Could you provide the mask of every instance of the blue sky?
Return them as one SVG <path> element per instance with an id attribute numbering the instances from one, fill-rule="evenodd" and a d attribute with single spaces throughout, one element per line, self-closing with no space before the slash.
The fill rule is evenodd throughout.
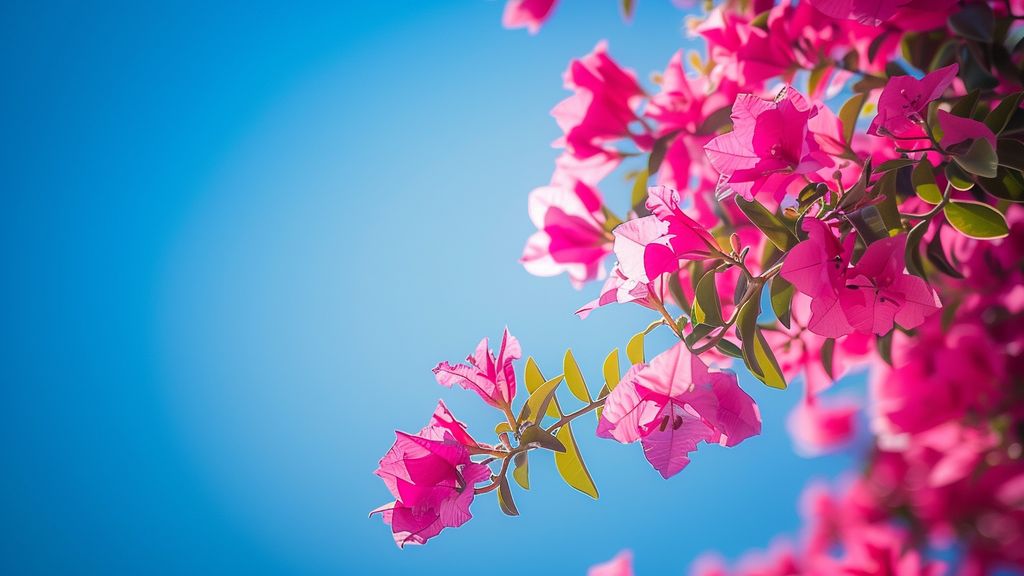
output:
<path id="1" fill-rule="evenodd" d="M 683 14 L 665 1 L 642 1 L 632 25 L 622 24 L 614 1 L 566 0 L 539 37 L 500 29 L 501 2 L 483 0 L 379 2 L 70 3 L 8 3 L 0 8 L 0 54 L 6 79 L 0 95 L 5 207 L 0 228 L 4 362 L 0 372 L 5 472 L 0 478 L 3 517 L 0 562 L 4 573 L 446 574 L 464 562 L 482 562 L 491 575 L 518 574 L 526 566 L 543 566 L 543 573 L 577 573 L 627 547 L 634 549 L 639 574 L 682 574 L 698 552 L 711 548 L 732 556 L 798 527 L 797 498 L 807 478 L 833 476 L 850 465 L 847 457 L 808 460 L 793 454 L 782 425 L 800 391 L 770 391 L 744 375 L 740 380 L 761 404 L 766 432 L 734 449 L 703 447 L 685 472 L 666 482 L 643 460 L 640 448 L 598 440 L 582 425 L 576 433 L 602 495 L 598 503 L 562 485 L 549 458 L 532 461 L 533 490 L 517 494 L 521 518 L 504 518 L 490 496 L 477 499 L 472 522 L 419 548 L 398 551 L 385 526 L 365 514 L 390 497 L 372 471 L 398 429 L 417 430 L 441 398 L 483 438 L 497 417 L 467 393 L 437 387 L 429 371 L 437 361 L 462 359 L 483 335 L 497 338 L 506 323 L 546 372 L 554 372 L 570 345 L 592 380 L 605 354 L 651 320 L 646 311 L 627 307 L 600 310 L 583 323 L 571 314 L 597 287 L 577 292 L 564 280 L 529 277 L 515 261 L 530 230 L 525 195 L 550 177 L 557 130 L 547 111 L 562 97 L 561 74 L 568 61 L 607 37 L 613 56 L 646 78 L 689 42 L 682 33 Z M 602 190 L 621 207 L 629 186 L 614 177 Z M 661 334 L 651 348 L 671 343 Z"/>

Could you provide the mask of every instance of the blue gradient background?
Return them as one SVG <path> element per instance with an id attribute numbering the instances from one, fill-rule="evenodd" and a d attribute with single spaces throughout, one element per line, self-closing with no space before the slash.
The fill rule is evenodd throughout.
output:
<path id="1" fill-rule="evenodd" d="M 409 2 L 5 3 L 0 8 L 2 175 L 0 323 L 3 327 L 0 573 L 106 574 L 449 574 L 483 561 L 489 574 L 579 574 L 625 547 L 634 549 L 639 574 L 681 574 L 700 551 L 713 548 L 730 557 L 798 528 L 797 499 L 808 476 L 831 476 L 850 465 L 847 457 L 807 460 L 793 454 L 782 424 L 799 391 L 775 392 L 742 377 L 764 413 L 765 433 L 732 450 L 704 446 L 686 472 L 663 482 L 637 448 L 597 440 L 581 425 L 577 433 L 603 497 L 597 503 L 561 484 L 548 457 L 532 461 L 534 490 L 518 495 L 521 518 L 503 517 L 490 496 L 477 499 L 473 522 L 420 547 L 399 552 L 382 522 L 365 514 L 390 497 L 372 471 L 399 429 L 421 428 L 440 397 L 485 437 L 496 416 L 467 393 L 439 388 L 428 371 L 438 360 L 463 358 L 483 335 L 497 337 L 506 322 L 547 371 L 555 371 L 568 344 L 594 379 L 602 356 L 651 319 L 640 308 L 608 308 L 581 322 L 570 313 L 597 290 L 574 291 L 566 280 L 529 277 L 515 261 L 530 230 L 525 194 L 549 179 L 558 131 L 547 112 L 564 95 L 560 75 L 568 61 L 608 37 L 613 55 L 646 78 L 686 43 L 682 14 L 667 2 L 642 2 L 634 23 L 623 25 L 614 2 L 566 0 L 539 37 L 500 29 L 500 1 Z M 603 188 L 621 209 L 629 188 L 617 178 Z"/>

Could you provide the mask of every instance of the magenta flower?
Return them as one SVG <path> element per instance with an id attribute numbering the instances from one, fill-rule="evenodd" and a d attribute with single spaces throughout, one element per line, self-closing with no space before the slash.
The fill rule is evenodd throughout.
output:
<path id="1" fill-rule="evenodd" d="M 702 260 L 712 257 L 713 251 L 717 250 L 717 242 L 706 229 L 683 212 L 679 206 L 680 196 L 676 190 L 665 186 L 649 187 L 646 206 L 658 220 L 667 225 L 664 241 L 649 243 L 644 252 L 644 267 L 648 278 L 653 278 L 663 273 L 674 273 L 679 267 L 678 260 Z"/>
<path id="2" fill-rule="evenodd" d="M 468 364 L 451 365 L 447 362 L 440 363 L 433 370 L 438 383 L 447 387 L 457 384 L 465 389 L 474 391 L 488 404 L 500 409 L 509 407 L 516 393 L 516 379 L 513 365 L 513 361 L 521 358 L 522 353 L 518 340 L 512 336 L 506 327 L 503 336 L 500 350 L 497 359 L 488 348 L 488 338 L 481 339 L 473 355 L 467 357 Z"/>
<path id="3" fill-rule="evenodd" d="M 742 94 L 738 96 L 732 110 L 733 130 L 710 141 L 704 148 L 712 165 L 722 176 L 721 188 L 738 194 L 749 201 L 761 190 L 773 175 L 789 175 L 808 174 L 832 163 L 828 156 L 820 151 L 819 146 L 808 126 L 809 120 L 818 114 L 817 107 L 810 104 L 792 87 L 787 86 L 774 100 L 766 100 L 750 94 Z"/>
<path id="4" fill-rule="evenodd" d="M 604 230 L 605 218 L 599 193 L 594 189 L 581 182 L 565 186 L 551 185 L 535 189 L 529 196 L 529 215 L 538 231 L 529 238 L 520 261 L 531 275 L 552 276 L 564 272 L 568 274 L 573 285 L 579 288 L 586 282 L 603 276 L 602 260 L 611 250 L 611 235 Z"/>
<path id="5" fill-rule="evenodd" d="M 565 74 L 565 88 L 575 91 L 573 95 L 556 105 L 551 112 L 565 135 L 555 145 L 564 145 L 569 153 L 579 159 L 586 159 L 596 155 L 603 156 L 610 154 L 605 145 L 621 138 L 628 137 L 643 142 L 650 140 L 643 135 L 635 136 L 630 132 L 630 125 L 638 120 L 636 109 L 644 92 L 632 72 L 623 69 L 607 55 L 607 43 L 601 41 L 590 54 L 578 60 L 573 60 Z"/>
<path id="6" fill-rule="evenodd" d="M 823 13 L 833 18 L 855 20 L 861 23 L 871 25 L 877 25 L 893 16 L 899 7 L 909 3 L 909 0 L 811 0 L 811 4 Z"/>
<path id="7" fill-rule="evenodd" d="M 801 292 L 811 297 L 811 317 L 806 327 L 820 336 L 837 338 L 853 332 L 884 335 L 893 329 L 894 322 L 907 329 L 918 326 L 939 307 L 937 296 L 923 279 L 906 273 L 904 260 L 905 234 L 871 243 L 856 265 L 849 267 L 854 236 L 848 236 L 845 245 L 840 244 L 827 225 L 817 219 L 806 219 L 803 226 L 809 237 L 791 250 L 779 273 Z"/>
<path id="8" fill-rule="evenodd" d="M 944 110 L 939 110 L 936 115 L 943 134 L 939 145 L 947 149 L 960 143 L 982 139 L 988 140 L 994 150 L 997 144 L 996 136 L 988 126 L 982 122 L 968 118 L 959 117 Z"/>
<path id="9" fill-rule="evenodd" d="M 878 113 L 868 129 L 868 134 L 879 136 L 893 136 L 905 138 L 926 137 L 921 125 L 929 103 L 940 97 L 950 85 L 958 73 L 958 64 L 954 63 L 926 75 L 919 80 L 911 76 L 897 76 L 890 78 L 878 99 Z"/>
<path id="10" fill-rule="evenodd" d="M 733 447 L 748 437 L 761 433 L 761 419 L 757 404 L 738 386 L 735 374 L 730 372 L 712 371 L 696 356 L 692 355 L 682 342 L 652 359 L 652 363 L 633 365 L 608 397 L 597 430 L 598 436 L 629 444 L 640 439 L 648 460 L 666 479 L 678 473 L 690 462 L 689 455 L 701 441 Z"/>
<path id="11" fill-rule="evenodd" d="M 825 404 L 816 398 L 802 401 L 791 411 L 787 421 L 787 427 L 801 453 L 812 455 L 823 454 L 841 447 L 853 438 L 855 431 L 855 419 L 860 407 L 852 401 L 841 401 L 834 404 Z"/>
<path id="12" fill-rule="evenodd" d="M 381 460 L 375 472 L 383 481 L 396 500 L 374 510 L 369 514 L 381 514 L 385 523 L 391 526 L 394 538 L 399 547 L 409 544 L 422 544 L 440 533 L 444 528 L 461 526 L 472 517 L 468 509 L 474 498 L 474 485 L 491 477 L 488 466 L 472 462 L 467 446 L 476 445 L 461 423 L 454 419 L 442 401 L 438 406 L 429 424 L 416 435 L 396 431 L 397 440 Z"/>
<path id="13" fill-rule="evenodd" d="M 545 21 L 549 18 L 557 0 L 509 0 L 505 6 L 502 23 L 505 28 L 513 29 L 526 27 L 531 34 L 536 34 Z"/>

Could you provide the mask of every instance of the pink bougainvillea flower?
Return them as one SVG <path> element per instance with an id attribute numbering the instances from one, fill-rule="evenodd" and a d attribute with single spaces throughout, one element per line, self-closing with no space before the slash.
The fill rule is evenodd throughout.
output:
<path id="1" fill-rule="evenodd" d="M 536 34 L 545 21 L 549 18 L 557 0 L 509 0 L 505 6 L 502 25 L 510 29 L 526 27 L 531 34 Z"/>
<path id="2" fill-rule="evenodd" d="M 630 132 L 630 125 L 639 119 L 636 110 L 644 93 L 632 72 L 623 69 L 608 56 L 607 43 L 602 40 L 588 56 L 571 62 L 564 79 L 566 88 L 574 91 L 573 95 L 556 105 L 551 112 L 565 136 L 554 144 L 564 145 L 569 153 L 579 159 L 586 159 L 596 155 L 610 154 L 605 145 L 621 138 L 632 138 L 640 144 L 649 144 L 650 138 L 643 135 L 635 135 Z"/>
<path id="3" fill-rule="evenodd" d="M 761 419 L 757 404 L 738 386 L 735 373 L 712 371 L 696 356 L 692 355 L 682 342 L 652 359 L 652 363 L 633 365 L 608 397 L 597 430 L 598 436 L 626 443 L 641 441 L 648 461 L 666 478 L 678 473 L 690 462 L 689 455 L 701 441 L 733 447 L 747 438 L 760 433 Z"/>
<path id="4" fill-rule="evenodd" d="M 919 79 L 909 76 L 896 76 L 891 78 L 882 91 L 878 101 L 878 112 L 868 130 L 868 134 L 880 136 L 893 136 L 905 138 L 926 137 L 921 125 L 928 104 L 941 96 L 950 85 L 958 73 L 958 64 L 954 63 L 930 73 Z"/>
<path id="5" fill-rule="evenodd" d="M 802 401 L 791 411 L 787 423 L 790 434 L 800 451 L 807 455 L 817 455 L 836 450 L 849 442 L 855 435 L 855 418 L 860 406 L 851 401 L 826 404 L 815 397 L 812 401 Z"/>
<path id="6" fill-rule="evenodd" d="M 607 562 L 590 567 L 586 576 L 634 576 L 632 564 L 632 553 L 628 550 L 623 550 L 612 559 Z"/>
<path id="7" fill-rule="evenodd" d="M 676 190 L 665 186 L 657 186 L 648 189 L 648 198 L 645 205 L 659 221 L 667 224 L 665 242 L 657 242 L 649 243 L 644 252 L 644 265 L 647 277 L 652 278 L 660 274 L 674 272 L 679 269 L 678 260 L 702 260 L 712 257 L 713 251 L 717 249 L 717 243 L 711 234 L 702 226 L 683 212 L 679 205 L 680 195 Z"/>
<path id="8" fill-rule="evenodd" d="M 488 348 L 488 339 L 484 337 L 478 345 L 473 355 L 467 357 L 468 364 L 451 365 L 447 362 L 440 363 L 433 370 L 438 383 L 447 387 L 457 384 L 465 389 L 474 391 L 489 405 L 502 409 L 510 406 L 516 392 L 516 380 L 513 361 L 521 358 L 522 353 L 518 340 L 505 328 L 500 349 L 497 359 Z"/>
<path id="9" fill-rule="evenodd" d="M 721 190 L 734 192 L 750 201 L 768 181 L 768 177 L 775 174 L 798 175 L 812 173 L 832 163 L 829 157 L 820 151 L 820 147 L 808 127 L 808 121 L 818 113 L 817 106 L 812 106 L 792 87 L 786 86 L 775 99 L 768 100 L 749 94 L 739 94 L 732 110 L 733 130 L 710 141 L 705 147 L 710 162 L 722 176 Z"/>
<path id="10" fill-rule="evenodd" d="M 491 477 L 488 466 L 472 462 L 466 441 L 475 444 L 466 432 L 464 426 L 453 417 L 443 403 L 439 403 L 431 422 L 416 435 L 396 431 L 397 441 L 382 459 L 376 472 L 396 499 L 372 511 L 371 515 L 380 514 L 387 525 L 391 526 L 394 538 L 399 547 L 409 544 L 422 544 L 440 533 L 444 528 L 461 526 L 472 517 L 468 509 L 474 497 L 474 485 Z"/>
<path id="11" fill-rule="evenodd" d="M 939 576 L 945 573 L 945 565 L 940 562 L 931 562 L 925 559 L 914 549 L 907 550 L 908 546 L 907 537 L 901 532 L 887 525 L 865 526 L 854 533 L 847 543 L 847 556 L 841 560 L 841 570 L 837 573 L 846 576 L 871 576 L 878 575 L 901 576 Z"/>
<path id="12" fill-rule="evenodd" d="M 794 247 L 787 256 L 780 273 L 801 292 L 811 297 L 811 318 L 806 328 L 824 337 L 837 338 L 853 332 L 884 335 L 893 329 L 894 322 L 907 329 L 918 326 L 939 307 L 937 296 L 924 280 L 905 272 L 904 254 L 906 234 L 877 241 L 869 245 L 862 257 L 852 268 L 848 266 L 852 249 L 853 235 L 847 237 L 846 246 L 840 244 L 826 224 L 816 219 L 806 219 L 803 228 L 808 232 L 808 239 Z"/>
<path id="13" fill-rule="evenodd" d="M 583 320 L 596 308 L 615 303 L 626 303 L 633 302 L 648 308 L 655 308 L 655 302 L 664 300 L 660 298 L 655 300 L 654 295 L 665 293 L 666 283 L 660 278 L 650 282 L 642 282 L 625 275 L 617 262 L 601 290 L 599 297 L 583 306 L 575 312 Z"/>
<path id="14" fill-rule="evenodd" d="M 940 143 L 942 147 L 947 149 L 960 143 L 980 139 L 988 140 L 995 150 L 996 144 L 996 136 L 988 126 L 982 122 L 972 119 L 959 117 L 944 110 L 938 110 L 937 115 L 939 125 L 943 133 Z"/>
<path id="15" fill-rule="evenodd" d="M 574 286 L 581 287 L 583 283 L 603 276 L 602 260 L 611 250 L 611 236 L 604 228 L 605 217 L 602 208 L 603 203 L 599 193 L 582 182 L 577 182 L 571 185 L 551 185 L 535 189 L 529 196 L 529 215 L 538 231 L 529 238 L 520 261 L 528 272 L 540 276 L 551 276 L 566 272 Z"/>
<path id="16" fill-rule="evenodd" d="M 935 16 L 941 16 L 940 22 L 945 19 L 951 6 L 955 3 L 954 0 L 812 0 L 811 4 L 823 13 L 838 20 L 854 20 L 864 25 L 877 26 L 884 22 L 890 22 L 898 29 L 908 30 L 918 28 L 917 21 L 922 18 L 917 12 L 931 12 Z M 934 27 L 935 17 L 926 19 L 931 25 L 924 28 Z"/>

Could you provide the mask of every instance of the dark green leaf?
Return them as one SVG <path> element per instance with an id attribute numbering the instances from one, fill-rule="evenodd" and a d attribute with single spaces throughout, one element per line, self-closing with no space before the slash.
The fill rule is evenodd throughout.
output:
<path id="1" fill-rule="evenodd" d="M 1007 139 L 1006 138 L 997 140 L 997 153 L 999 165 L 1019 171 L 1024 173 L 1024 143 L 1017 140 Z"/>
<path id="2" fill-rule="evenodd" d="M 951 15 L 948 20 L 949 25 L 958 35 L 987 44 L 991 42 L 994 23 L 994 16 L 990 7 L 984 3 L 965 4 L 961 10 Z"/>
<path id="3" fill-rule="evenodd" d="M 772 309 L 780 323 L 789 330 L 791 323 L 791 304 L 795 291 L 795 287 L 781 276 L 777 274 L 770 282 L 770 298 Z"/>
<path id="4" fill-rule="evenodd" d="M 834 373 L 834 351 L 836 340 L 833 338 L 827 338 L 822 345 L 821 350 L 821 361 L 824 370 L 830 379 L 835 380 Z"/>
<path id="5" fill-rule="evenodd" d="M 704 119 L 698 130 L 698 135 L 709 135 L 717 132 L 730 123 L 731 119 L 731 106 L 724 106 L 712 113 Z"/>
<path id="6" fill-rule="evenodd" d="M 868 50 L 868 59 L 870 62 L 874 62 L 877 56 L 878 51 L 884 42 L 888 37 L 891 29 L 885 28 L 882 32 L 877 35 L 870 44 Z"/>
<path id="7" fill-rule="evenodd" d="M 985 123 L 994 133 L 998 134 L 1003 131 L 1012 115 L 1019 108 L 1022 97 L 1024 97 L 1024 92 L 1017 92 L 1004 98 L 997 107 L 990 112 L 985 119 Z"/>
<path id="8" fill-rule="evenodd" d="M 976 105 L 979 100 L 980 94 L 980 90 L 976 89 L 971 91 L 966 95 L 961 97 L 954 102 L 950 109 L 951 114 L 964 118 L 971 118 Z"/>
<path id="9" fill-rule="evenodd" d="M 879 356 L 889 365 L 892 366 L 892 337 L 893 331 L 890 331 L 889 333 L 883 336 L 877 336 L 876 341 L 876 345 Z"/>
<path id="10" fill-rule="evenodd" d="M 848 215 L 848 219 L 854 226 L 866 245 L 869 245 L 876 241 L 889 237 L 887 228 L 877 207 L 870 205 L 864 208 L 852 213 Z"/>
<path id="11" fill-rule="evenodd" d="M 938 270 L 947 275 L 954 278 L 961 279 L 965 277 L 949 262 L 941 242 L 941 235 L 937 229 L 934 235 L 926 248 L 926 254 L 928 259 Z"/>
<path id="12" fill-rule="evenodd" d="M 693 322 L 707 324 L 713 326 L 720 326 L 724 324 L 718 292 L 715 280 L 716 270 L 711 270 L 704 274 L 698 282 L 695 294 L 693 309 Z"/>
<path id="13" fill-rule="evenodd" d="M 996 153 L 988 139 L 980 138 L 973 141 L 966 153 L 959 155 L 953 157 L 955 162 L 967 172 L 981 177 L 992 178 L 996 177 L 998 162 Z"/>
<path id="14" fill-rule="evenodd" d="M 916 224 L 907 235 L 905 250 L 905 263 L 909 272 L 922 278 L 926 278 L 925 270 L 923 264 L 920 247 L 921 243 L 930 223 L 930 219 L 926 219 Z"/>
<path id="15" fill-rule="evenodd" d="M 728 356 L 739 359 L 743 359 L 742 351 L 739 346 L 727 339 L 723 338 L 716 345 L 716 347 L 719 351 Z"/>
<path id="16" fill-rule="evenodd" d="M 978 185 L 987 193 L 997 198 L 1011 202 L 1020 203 L 1024 202 L 1024 178 L 1021 173 L 1016 170 L 1000 166 L 995 179 L 981 178 L 977 179 Z"/>
<path id="17" fill-rule="evenodd" d="M 507 515 L 512 516 L 518 516 L 519 514 L 513 499 L 507 477 L 500 478 L 497 493 L 497 497 L 500 509 Z"/>
<path id="18" fill-rule="evenodd" d="M 969 190 L 975 185 L 970 176 L 956 163 L 951 162 L 946 164 L 945 172 L 947 180 L 952 187 L 961 191 Z"/>
<path id="19" fill-rule="evenodd" d="M 751 202 L 739 197 L 735 197 L 737 205 L 754 225 L 764 233 L 769 240 L 778 248 L 783 251 L 787 251 L 797 243 L 796 238 L 787 226 L 774 214 L 770 212 L 762 205 L 755 201 Z"/>
<path id="20" fill-rule="evenodd" d="M 899 158 L 886 161 L 874 168 L 876 173 L 881 173 L 907 166 L 915 165 L 915 160 L 907 158 Z"/>
<path id="21" fill-rule="evenodd" d="M 655 140 L 648 161 L 647 171 L 649 175 L 653 175 L 657 173 L 665 157 L 669 145 L 679 132 L 674 131 Z"/>
<path id="22" fill-rule="evenodd" d="M 549 432 L 543 428 L 537 425 L 531 425 L 524 429 L 520 441 L 524 445 L 531 445 L 536 446 L 556 452 L 563 452 L 567 449 L 562 442 Z"/>

